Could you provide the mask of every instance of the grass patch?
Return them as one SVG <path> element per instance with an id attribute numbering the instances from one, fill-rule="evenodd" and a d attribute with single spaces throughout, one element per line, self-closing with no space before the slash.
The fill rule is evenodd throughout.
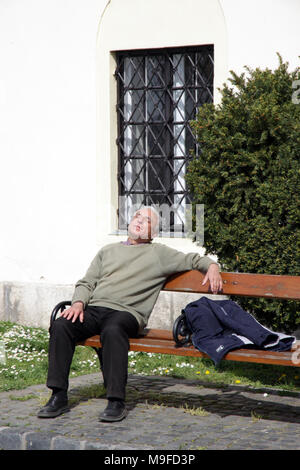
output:
<path id="1" fill-rule="evenodd" d="M 5 391 L 17 389 L 22 389 L 35 384 L 45 383 L 46 381 L 48 366 L 48 345 L 49 335 L 47 329 L 27 327 L 9 322 L 0 322 L 0 344 L 5 352 L 0 359 L 0 391 Z M 70 373 L 70 377 L 86 374 L 99 371 L 98 359 L 96 353 L 89 348 L 83 347 L 77 347 L 73 359 Z"/>
<path id="2" fill-rule="evenodd" d="M 36 397 L 36 395 L 32 394 L 27 394 L 29 395 L 19 396 L 15 396 L 11 395 L 8 397 L 12 400 L 17 401 L 27 401 L 33 399 L 37 398 Z"/>
<path id="3" fill-rule="evenodd" d="M 189 407 L 186 403 L 182 408 L 184 412 L 189 414 L 193 416 L 197 416 L 204 417 L 209 415 L 209 412 L 208 412 L 204 409 L 201 407 Z"/>
<path id="4" fill-rule="evenodd" d="M 210 359 L 205 359 L 138 352 L 129 352 L 129 374 L 168 376 L 198 380 L 199 384 L 217 386 L 232 385 L 236 384 L 258 388 L 275 388 L 284 391 L 300 391 L 300 368 L 224 361 L 216 368 Z M 0 322 L 0 345 L 5 354 L 0 357 L 0 391 L 26 388 L 27 386 L 46 382 L 48 366 L 48 341 L 49 337 L 47 329 L 27 327 L 9 322 Z M 97 355 L 91 348 L 78 346 L 75 351 L 70 373 L 70 378 L 81 375 L 99 371 L 99 363 Z"/>
<path id="5" fill-rule="evenodd" d="M 91 385 L 80 387 L 78 392 L 77 393 L 70 396 L 69 397 L 69 404 L 71 407 L 76 405 L 81 402 L 86 400 L 88 403 L 91 399 L 105 397 L 106 395 L 106 391 L 103 385 L 95 384 L 96 385 Z"/>

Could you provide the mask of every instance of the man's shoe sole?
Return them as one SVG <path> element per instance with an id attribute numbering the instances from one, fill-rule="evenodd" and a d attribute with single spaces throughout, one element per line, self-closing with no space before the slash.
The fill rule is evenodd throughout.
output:
<path id="1" fill-rule="evenodd" d="M 61 408 L 55 411 L 49 412 L 51 411 L 45 412 L 40 411 L 37 415 L 38 418 L 54 418 L 60 415 L 69 411 L 70 411 L 70 409 L 68 406 Z"/>

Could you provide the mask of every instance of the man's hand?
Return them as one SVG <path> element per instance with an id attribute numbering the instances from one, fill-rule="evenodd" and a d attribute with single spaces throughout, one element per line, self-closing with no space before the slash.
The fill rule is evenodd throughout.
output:
<path id="1" fill-rule="evenodd" d="M 209 267 L 202 283 L 202 285 L 205 285 L 207 281 L 209 281 L 211 290 L 213 294 L 217 294 L 220 291 L 222 291 L 223 285 L 222 279 L 219 270 L 219 266 L 216 264 L 211 264 Z"/>
<path id="2" fill-rule="evenodd" d="M 79 301 L 78 302 L 74 302 L 74 304 L 69 308 L 65 310 L 64 311 L 61 316 L 69 320 L 72 319 L 72 323 L 74 323 L 77 319 L 79 317 L 80 322 L 83 323 L 84 317 L 83 303 Z"/>

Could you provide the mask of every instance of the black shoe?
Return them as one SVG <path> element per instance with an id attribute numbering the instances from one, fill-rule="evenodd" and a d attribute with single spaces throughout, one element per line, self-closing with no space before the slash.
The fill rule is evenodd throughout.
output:
<path id="1" fill-rule="evenodd" d="M 124 401 L 118 400 L 109 400 L 106 408 L 100 415 L 100 420 L 102 421 L 111 422 L 120 421 L 127 416 L 127 412 L 125 406 Z"/>
<path id="2" fill-rule="evenodd" d="M 64 413 L 65 412 L 69 411 L 68 402 L 67 396 L 65 395 L 61 396 L 60 394 L 53 394 L 45 406 L 41 408 L 37 415 L 40 418 L 53 418 L 58 416 Z"/>

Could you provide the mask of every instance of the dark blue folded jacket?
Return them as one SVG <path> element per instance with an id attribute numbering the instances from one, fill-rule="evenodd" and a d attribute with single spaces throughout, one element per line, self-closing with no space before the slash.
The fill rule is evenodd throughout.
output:
<path id="1" fill-rule="evenodd" d="M 202 296 L 199 300 L 189 303 L 183 310 L 186 316 L 187 325 L 192 334 L 191 338 L 194 346 L 199 350 L 207 354 L 214 362 L 216 366 L 229 351 L 243 347 L 276 351 L 283 351 L 290 350 L 295 337 L 280 333 L 276 333 L 261 325 L 252 315 L 245 311 L 235 302 L 231 300 L 212 300 Z"/>

